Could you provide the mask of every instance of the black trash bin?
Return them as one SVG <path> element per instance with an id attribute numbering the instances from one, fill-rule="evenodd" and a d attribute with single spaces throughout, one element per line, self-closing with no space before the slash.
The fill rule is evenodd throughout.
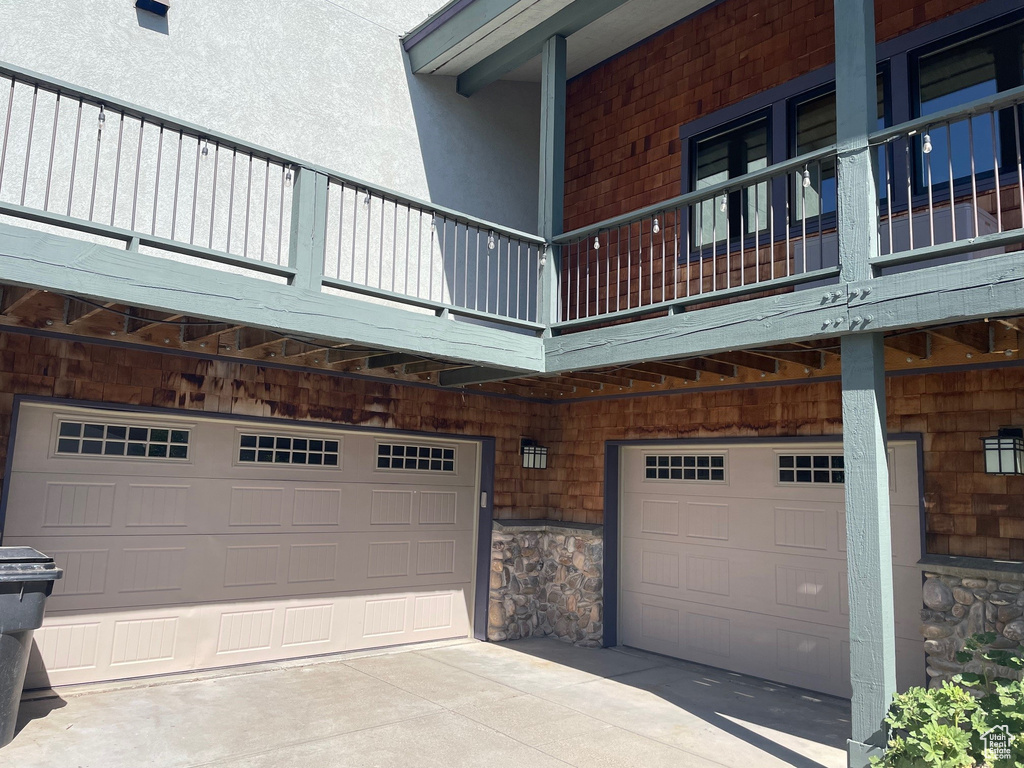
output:
<path id="1" fill-rule="evenodd" d="M 62 577 L 63 571 L 55 565 L 53 559 L 29 547 L 0 547 L 0 749 L 13 739 L 21 695 L 28 662 L 33 631 L 41 626 L 46 598 L 51 594 L 54 581 Z"/>

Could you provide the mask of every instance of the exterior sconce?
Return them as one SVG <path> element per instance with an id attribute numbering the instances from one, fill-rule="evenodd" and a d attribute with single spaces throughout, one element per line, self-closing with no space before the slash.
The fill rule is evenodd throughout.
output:
<path id="1" fill-rule="evenodd" d="M 985 472 L 989 474 L 1006 475 L 1019 475 L 1024 474 L 1024 429 L 1004 427 L 999 429 L 996 436 L 982 438 L 985 454 Z"/>
<path id="2" fill-rule="evenodd" d="M 537 469 L 547 469 L 547 460 L 548 448 L 536 444 L 536 441 L 523 438 L 521 442 L 522 465 L 524 468 Z"/>
<path id="3" fill-rule="evenodd" d="M 139 9 L 153 13 L 160 16 L 166 16 L 170 5 L 170 0 L 136 0 L 135 7 Z"/>

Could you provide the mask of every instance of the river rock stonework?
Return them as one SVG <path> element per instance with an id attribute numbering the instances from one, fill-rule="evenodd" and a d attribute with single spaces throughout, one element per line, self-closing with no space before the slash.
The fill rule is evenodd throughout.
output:
<path id="1" fill-rule="evenodd" d="M 488 623 L 488 639 L 494 641 L 511 640 L 534 636 L 552 636 L 581 647 L 601 647 L 603 635 L 603 530 L 600 526 L 553 523 L 516 524 L 495 522 L 492 534 L 492 553 Z"/>
<path id="2" fill-rule="evenodd" d="M 957 662 L 956 653 L 962 650 L 966 639 L 978 633 L 993 632 L 998 636 L 990 647 L 998 649 L 1016 648 L 1024 638 L 1024 573 L 973 571 L 962 568 L 945 568 L 932 566 L 925 574 L 921 631 L 924 641 L 930 687 L 938 687 L 958 673 L 980 673 L 982 666 L 976 661 L 965 663 Z M 1000 676 L 1020 676 L 1019 672 L 1001 668 Z"/>

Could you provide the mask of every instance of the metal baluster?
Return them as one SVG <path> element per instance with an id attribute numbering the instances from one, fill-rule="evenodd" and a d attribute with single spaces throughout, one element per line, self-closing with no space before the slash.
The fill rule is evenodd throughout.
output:
<path id="1" fill-rule="evenodd" d="M 343 225 L 344 215 L 344 202 L 346 186 L 344 182 L 338 182 L 339 193 L 338 220 L 337 262 L 336 269 L 336 277 L 341 280 L 341 264 L 343 257 L 343 241 L 344 229 Z"/>
<path id="2" fill-rule="evenodd" d="M 269 158 L 266 158 L 264 171 L 265 179 L 264 192 L 263 211 L 261 231 L 260 261 L 264 261 L 267 231 L 267 223 L 269 199 L 269 180 L 271 164 Z M 325 246 L 323 257 L 324 261 L 326 258 L 326 248 Z"/>
<path id="3" fill-rule="evenodd" d="M 393 203 L 393 225 L 392 248 L 391 271 L 391 292 L 394 292 L 395 282 L 395 274 L 397 263 L 397 218 L 398 202 L 396 199 Z M 384 203 L 382 200 L 382 231 L 383 229 L 383 217 Z"/>
<path id="4" fill-rule="evenodd" d="M 140 176 L 142 151 L 144 134 L 145 121 L 140 119 L 139 135 L 137 141 L 137 150 L 135 174 L 133 183 L 132 202 L 132 211 L 130 228 L 135 231 L 138 197 L 138 192 Z"/>
<path id="5" fill-rule="evenodd" d="M 55 145 L 60 108 L 61 98 L 61 93 L 57 91 L 54 112 L 54 117 L 51 134 L 49 157 L 47 168 L 47 177 L 44 198 L 43 211 L 48 210 L 51 184 L 51 180 L 54 161 Z"/>
<path id="6" fill-rule="evenodd" d="M 516 317 L 520 318 L 520 309 L 522 306 L 521 285 L 522 279 L 522 272 L 521 255 L 522 241 L 517 240 L 516 244 L 517 256 L 517 268 L 516 272 L 517 276 L 517 304 Z M 529 317 L 528 305 L 526 311 Z"/>
<path id="7" fill-rule="evenodd" d="M 998 113 L 994 110 L 989 111 L 990 119 L 991 134 L 993 157 L 993 170 L 995 186 L 995 191 L 997 227 L 997 232 L 1003 232 L 1002 219 L 1001 188 L 1001 177 L 996 134 L 996 122 L 998 118 Z"/>
<path id="8" fill-rule="evenodd" d="M 818 198 L 818 219 L 817 223 L 818 231 L 818 236 L 819 258 L 821 265 L 824 266 L 823 231 L 822 221 L 823 211 L 823 206 L 820 191 L 819 189 Z M 816 161 L 817 178 L 819 179 L 819 186 L 820 188 L 822 175 L 821 160 Z M 837 207 L 837 219 L 838 217 L 838 205 Z M 877 216 L 877 207 L 876 214 Z"/>
<path id="9" fill-rule="evenodd" d="M 378 272 L 377 287 L 383 290 L 383 265 L 384 243 L 385 221 L 385 215 L 386 201 L 383 195 L 380 199 L 380 228 L 379 237 L 378 260 Z"/>
<path id="10" fill-rule="evenodd" d="M 193 245 L 194 241 L 195 229 L 197 217 L 198 192 L 202 143 L 197 135 L 196 140 L 195 171 L 194 176 L 192 209 L 190 226 L 189 243 Z"/>
<path id="11" fill-rule="evenodd" d="M 352 239 L 352 246 L 350 264 L 350 282 L 355 283 L 355 265 L 357 249 L 358 214 L 359 208 L 359 197 L 358 188 L 352 187 L 353 201 L 353 216 Z"/>
<path id="12" fill-rule="evenodd" d="M 585 267 L 584 285 L 585 293 L 584 308 L 585 316 L 590 318 L 590 305 L 589 301 L 590 291 L 590 282 L 591 260 L 589 252 Z M 594 260 L 599 259 L 600 255 L 599 249 L 594 253 Z"/>
<path id="13" fill-rule="evenodd" d="M 121 112 L 119 120 L 119 128 L 116 152 L 115 171 L 113 186 L 110 225 L 114 225 L 116 210 L 117 195 L 119 183 L 119 176 L 122 146 L 124 119 L 124 114 Z"/>
<path id="14" fill-rule="evenodd" d="M 179 194 L 181 161 L 181 157 L 183 145 L 183 131 L 179 130 L 175 174 L 172 213 L 171 239 L 175 239 L 177 219 L 177 211 Z"/>
<path id="15" fill-rule="evenodd" d="M 371 246 L 372 212 L 372 202 L 369 190 L 366 190 L 364 201 L 364 205 L 367 213 L 366 238 L 365 254 L 364 273 L 364 285 L 369 286 L 369 262 Z"/>
<path id="16" fill-rule="evenodd" d="M 768 248 L 769 270 L 770 279 L 775 280 L 775 249 L 776 245 L 775 238 L 774 194 L 773 192 L 774 184 L 770 181 L 766 188 L 767 192 L 768 213 L 769 221 L 769 237 Z"/>
<path id="17" fill-rule="evenodd" d="M 251 195 L 251 191 L 253 170 L 252 166 L 253 162 L 253 155 L 251 151 L 248 157 L 245 210 L 243 244 L 242 256 L 248 259 L 248 243 L 250 227 Z"/>
<path id="18" fill-rule="evenodd" d="M 79 98 L 73 147 L 73 154 L 70 175 L 69 189 L 67 211 L 67 215 L 71 216 L 74 188 L 74 184 L 76 172 L 79 141 L 81 129 L 81 122 L 83 106 L 83 102 Z M 0 177 L 2 177 L 3 164 L 0 159 Z"/>
<path id="19" fill-rule="evenodd" d="M 801 177 L 800 189 L 801 201 L 801 244 L 803 267 L 800 273 L 805 274 L 807 271 L 807 231 L 806 227 L 807 223 L 806 206 L 806 188 L 803 186 Z M 805 166 L 804 171 L 807 172 L 807 166 Z"/>
<path id="20" fill-rule="evenodd" d="M 787 189 L 785 195 L 784 227 L 785 243 L 785 277 L 792 275 L 792 270 L 795 264 L 792 264 L 793 259 L 791 249 L 791 218 L 792 214 L 791 205 L 791 197 L 788 187 L 788 177 L 787 180 Z"/>
<path id="21" fill-rule="evenodd" d="M 672 266 L 673 286 L 673 299 L 678 299 L 678 262 L 680 238 L 682 229 L 680 225 L 681 217 L 681 213 L 680 208 L 676 208 L 674 212 L 673 243 L 673 262 Z M 689 260 L 687 258 L 687 270 Z M 689 286 L 687 285 L 687 291 Z"/>
<path id="22" fill-rule="evenodd" d="M 10 134 L 10 124 L 12 115 L 15 90 L 15 81 L 12 76 L 8 102 L 8 106 L 5 121 L 5 126 L 2 145 L 0 149 L 0 191 L 2 191 L 2 186 L 8 141 Z"/>
<path id="23" fill-rule="evenodd" d="M 661 286 L 662 290 L 662 296 L 661 300 L 663 303 L 666 299 L 667 265 L 666 261 L 665 232 L 667 222 L 660 224 L 661 234 L 661 252 L 662 274 Z M 663 218 L 667 218 L 663 212 Z"/>
<path id="24" fill-rule="evenodd" d="M 279 202 L 279 217 L 278 238 L 277 243 L 278 249 L 276 263 L 280 265 L 284 259 L 283 248 L 283 225 L 285 214 L 285 196 L 286 180 L 291 170 L 284 163 L 280 167 L 281 173 Z M 215 164 L 214 175 L 214 195 L 216 192 L 216 180 L 217 168 Z M 211 217 L 211 238 L 212 240 L 213 223 Z M 219 150 L 219 146 L 215 150 L 215 155 Z M 340 265 L 339 267 L 339 279 L 340 277 Z"/>
<path id="25" fill-rule="evenodd" d="M 231 247 L 231 239 L 233 224 L 233 209 L 237 154 L 237 148 L 231 147 L 231 172 L 229 186 L 229 199 L 228 224 L 226 242 L 226 251 L 230 253 Z"/>
<path id="26" fill-rule="evenodd" d="M 411 259 L 410 237 L 411 221 L 411 206 L 405 206 L 406 216 L 406 246 L 405 250 L 406 256 L 406 264 L 404 276 L 404 294 L 409 296 L 409 275 Z"/>
<path id="27" fill-rule="evenodd" d="M 1024 220 L 1024 165 L 1022 165 L 1021 137 L 1021 129 L 1019 117 L 1021 107 L 1018 103 L 1013 105 L 1015 143 L 1018 180 L 1018 196 L 1019 210 L 1021 214 L 1022 220 Z"/>
<path id="28" fill-rule="evenodd" d="M 88 221 L 93 221 L 94 212 L 99 160 L 103 132 L 102 127 L 97 128 L 97 138 L 90 198 Z M 105 111 L 101 104 L 99 113 L 100 127 L 105 119 Z"/>
<path id="29" fill-rule="evenodd" d="M 712 258 L 711 262 L 712 292 L 717 291 L 717 265 L 718 261 L 717 256 L 717 210 L 718 212 L 717 199 L 712 198 Z M 728 204 L 726 196 L 725 201 L 726 210 L 724 212 L 728 217 L 728 212 L 727 208 Z"/>
<path id="30" fill-rule="evenodd" d="M 161 123 L 158 138 L 158 147 L 154 191 L 153 216 L 152 221 L 151 234 L 155 235 L 157 219 L 162 161 L 162 151 L 164 132 L 164 127 Z"/>
<path id="31" fill-rule="evenodd" d="M 421 282 L 422 260 L 422 227 L 423 213 L 422 209 L 418 209 L 417 245 L 417 262 L 416 285 L 416 296 L 421 298 Z"/>
<path id="32" fill-rule="evenodd" d="M 955 203 L 954 174 L 953 167 L 953 156 L 951 142 L 951 123 L 945 123 L 945 131 L 947 147 L 948 169 L 948 179 L 951 217 L 951 227 L 952 241 L 957 241 L 956 228 Z"/>
<path id="33" fill-rule="evenodd" d="M 621 228 L 617 226 L 615 230 L 616 239 L 616 312 L 620 311 L 621 307 L 621 295 L 622 291 L 621 282 Z M 608 246 L 610 250 L 611 233 L 609 230 L 609 241 Z"/>
<path id="34" fill-rule="evenodd" d="M 755 262 L 754 277 L 753 282 L 756 283 L 760 281 L 759 246 L 759 240 L 760 224 L 759 222 L 760 184 L 754 184 L 754 239 L 753 237 Z M 745 269 L 742 275 L 741 285 L 745 285 Z"/>
<path id="35" fill-rule="evenodd" d="M 931 152 L 926 152 L 925 156 L 928 216 L 930 245 L 935 245 L 933 189 L 932 172 Z M 930 126 L 926 135 L 930 137 Z"/>
<path id="36" fill-rule="evenodd" d="M 654 269 L 654 241 L 653 220 L 652 220 L 648 243 L 649 247 L 648 274 L 649 298 L 648 303 L 654 303 L 654 287 L 653 283 Z M 641 233 L 643 226 L 643 220 L 640 223 Z"/>
<path id="37" fill-rule="evenodd" d="M 34 86 L 27 141 L 23 178 L 23 182 L 21 190 L 20 203 L 23 207 L 25 204 L 32 143 L 34 132 L 38 93 L 38 86 Z"/>
<path id="38" fill-rule="evenodd" d="M 968 116 L 968 127 L 971 169 L 972 205 L 974 226 L 973 237 L 979 236 L 979 223 L 976 172 L 976 167 L 974 153 L 973 128 L 973 117 Z"/>
<path id="39" fill-rule="evenodd" d="M 883 154 L 886 172 L 886 192 L 888 216 L 889 254 L 893 253 L 894 249 L 894 223 L 892 207 L 893 192 L 892 177 L 892 159 L 893 149 L 890 145 L 886 145 L 883 149 Z"/>
<path id="40" fill-rule="evenodd" d="M 468 285 L 469 259 L 469 223 L 464 225 L 465 230 L 464 239 L 464 251 L 465 267 L 463 279 L 464 287 L 463 299 L 462 306 L 469 308 Z M 479 255 L 477 253 L 477 264 Z M 453 301 L 453 304 L 457 303 Z"/>
<path id="41" fill-rule="evenodd" d="M 909 238 L 909 246 L 910 250 L 914 250 L 913 211 L 913 179 L 912 179 L 914 164 L 913 166 L 910 150 L 910 146 L 912 141 L 909 135 L 905 147 L 907 175 L 907 192 L 908 208 L 907 215 Z"/>
<path id="42" fill-rule="evenodd" d="M 211 191 L 211 199 L 209 229 L 208 247 L 212 250 L 215 225 L 216 197 L 219 166 L 219 143 L 215 142 Z M 282 252 L 284 196 L 285 178 L 286 169 L 282 164 L 281 169 L 281 188 L 278 242 L 278 264 L 280 261 Z"/>
<path id="43" fill-rule="evenodd" d="M 725 256 L 725 277 L 726 289 L 731 287 L 731 215 L 727 209 L 725 217 L 725 240 L 724 244 Z M 742 202 L 739 207 L 739 215 L 742 221 Z M 727 207 L 728 205 L 728 197 L 730 193 L 726 191 Z"/>

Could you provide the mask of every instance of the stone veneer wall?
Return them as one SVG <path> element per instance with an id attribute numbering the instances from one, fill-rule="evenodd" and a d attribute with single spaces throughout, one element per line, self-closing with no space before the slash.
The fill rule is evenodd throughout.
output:
<path id="1" fill-rule="evenodd" d="M 603 635 L 603 528 L 599 526 L 541 521 L 514 522 L 494 522 L 488 621 L 488 639 L 494 641 L 511 640 L 534 636 L 552 636 L 581 647 L 601 647 Z"/>
<path id="2" fill-rule="evenodd" d="M 926 566 L 923 594 L 922 627 L 930 687 L 937 687 L 957 673 L 980 673 L 981 665 L 977 662 L 959 663 L 954 655 L 962 648 L 966 639 L 978 633 L 993 632 L 998 635 L 991 647 L 999 649 L 1016 648 L 1024 639 L 1024 572 L 996 571 L 931 564 Z M 1010 670 L 1000 670 L 1004 676 L 1020 675 Z"/>

